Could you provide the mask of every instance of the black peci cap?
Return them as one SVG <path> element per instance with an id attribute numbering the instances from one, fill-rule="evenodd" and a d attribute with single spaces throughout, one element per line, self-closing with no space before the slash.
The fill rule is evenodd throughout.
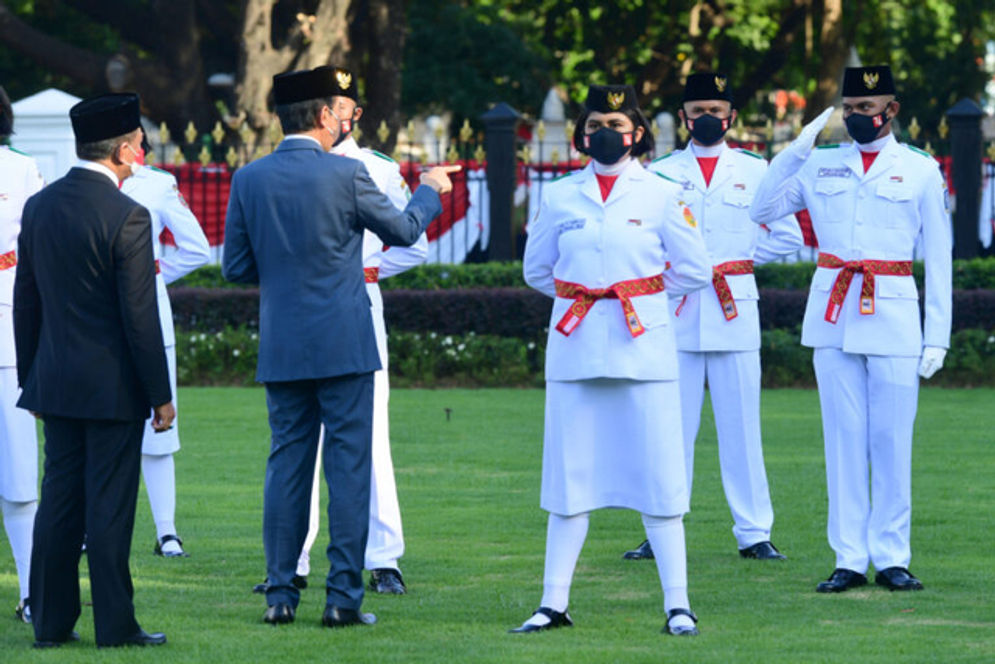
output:
<path id="1" fill-rule="evenodd" d="M 314 99 L 327 98 L 341 93 L 333 67 L 322 66 L 311 70 L 300 70 L 278 74 L 273 77 L 274 102 L 279 105 L 294 103 Z"/>
<path id="2" fill-rule="evenodd" d="M 843 80 L 842 96 L 853 97 L 883 95 L 894 95 L 896 91 L 890 66 L 885 65 L 857 67 L 846 67 Z"/>
<path id="3" fill-rule="evenodd" d="M 727 75 L 715 72 L 700 72 L 691 74 L 687 77 L 682 102 L 701 100 L 723 100 L 733 103 L 733 98 Z"/>
<path id="4" fill-rule="evenodd" d="M 76 140 L 81 143 L 91 143 L 125 135 L 140 127 L 140 106 L 138 94 L 132 93 L 108 94 L 86 99 L 74 105 L 69 112 L 72 126 Z"/>
<path id="5" fill-rule="evenodd" d="M 605 113 L 634 109 L 638 110 L 638 104 L 635 89 L 630 85 L 593 85 L 589 87 L 587 97 L 584 104 L 587 110 Z"/>

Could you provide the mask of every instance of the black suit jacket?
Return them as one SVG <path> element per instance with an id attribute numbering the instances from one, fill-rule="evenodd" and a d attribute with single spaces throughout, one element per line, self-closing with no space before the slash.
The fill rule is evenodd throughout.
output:
<path id="1" fill-rule="evenodd" d="M 75 168 L 28 200 L 24 208 L 18 246 L 18 267 L 14 290 L 14 320 L 19 382 L 23 390 L 18 406 L 43 414 L 84 419 L 132 420 L 148 418 L 151 407 L 172 400 L 157 304 L 150 215 L 147 210 L 119 191 L 106 175 L 81 168 Z"/>

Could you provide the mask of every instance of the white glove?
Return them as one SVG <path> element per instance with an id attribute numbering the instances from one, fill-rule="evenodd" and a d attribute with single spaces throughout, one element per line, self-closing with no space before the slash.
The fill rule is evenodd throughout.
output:
<path id="1" fill-rule="evenodd" d="M 926 346 L 923 350 L 919 367 L 918 372 L 921 377 L 927 379 L 931 378 L 942 367 L 947 350 L 939 347 Z"/>
<path id="2" fill-rule="evenodd" d="M 803 128 L 798 137 L 790 144 L 789 148 L 800 158 L 807 158 L 813 147 L 816 139 L 827 123 L 829 118 L 835 109 L 832 106 L 827 108 L 818 116 Z"/>

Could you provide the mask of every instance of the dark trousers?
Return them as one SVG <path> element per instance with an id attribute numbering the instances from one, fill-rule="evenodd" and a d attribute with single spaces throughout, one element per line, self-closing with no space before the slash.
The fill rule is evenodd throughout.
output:
<path id="1" fill-rule="evenodd" d="M 63 641 L 72 630 L 80 614 L 79 562 L 83 540 L 86 535 L 96 640 L 98 646 L 115 644 L 137 633 L 140 628 L 134 617 L 133 592 L 129 561 L 138 489 L 143 421 L 89 420 L 44 416 L 45 460 L 40 501 L 34 526 L 30 584 L 31 607 L 36 641 Z"/>
<path id="2" fill-rule="evenodd" d="M 368 531 L 371 463 L 373 389 L 373 372 L 321 379 L 266 383 L 267 401 L 272 438 L 265 479 L 263 533 L 269 583 L 267 605 L 285 603 L 297 607 L 300 593 L 292 583 L 307 530 L 310 498 L 320 425 L 325 427 L 322 462 L 329 493 L 328 516 L 330 541 L 327 552 L 330 567 L 326 582 L 326 604 L 359 610 L 364 596 L 362 573 Z"/>

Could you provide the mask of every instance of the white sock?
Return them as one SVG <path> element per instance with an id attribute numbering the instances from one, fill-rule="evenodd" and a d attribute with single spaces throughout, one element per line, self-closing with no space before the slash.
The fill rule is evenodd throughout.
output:
<path id="1" fill-rule="evenodd" d="M 15 502 L 0 499 L 5 529 L 11 546 L 19 581 L 21 599 L 29 597 L 29 583 L 33 528 L 34 519 L 37 508 L 37 501 Z"/>
<path id="2" fill-rule="evenodd" d="M 147 490 L 150 505 L 157 532 L 157 536 L 160 540 L 166 535 L 176 535 L 175 516 L 175 466 L 172 454 L 158 455 L 148 455 L 142 454 L 142 471 Z M 178 553 L 182 549 L 176 542 L 172 541 L 162 544 L 162 550 L 167 553 Z"/>
<path id="3" fill-rule="evenodd" d="M 687 586 L 686 547 L 682 516 L 668 517 L 656 517 L 643 514 L 642 518 L 647 536 L 653 550 L 664 595 L 664 607 L 666 612 L 676 608 L 690 609 Z M 693 622 L 688 616 L 678 615 L 671 620 L 671 626 L 693 626 Z"/>
<path id="4" fill-rule="evenodd" d="M 569 517 L 550 513 L 548 521 L 544 578 L 544 589 L 541 605 L 558 612 L 565 612 L 568 606 L 570 588 L 576 564 L 585 540 L 589 523 L 589 513 L 583 513 Z M 527 624 L 544 625 L 551 621 L 544 614 L 536 614 L 526 621 Z"/>

